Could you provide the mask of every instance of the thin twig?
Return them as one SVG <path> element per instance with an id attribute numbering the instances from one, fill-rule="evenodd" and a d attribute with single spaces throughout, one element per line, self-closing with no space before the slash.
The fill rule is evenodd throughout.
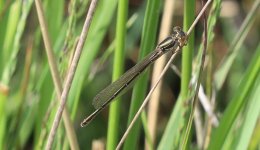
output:
<path id="1" fill-rule="evenodd" d="M 207 47 L 207 22 L 206 15 L 207 14 L 203 13 L 203 24 L 204 28 L 203 43 L 203 49 L 201 61 L 200 68 L 198 76 L 198 80 L 196 84 L 195 95 L 192 101 L 191 111 L 188 122 L 182 145 L 182 148 L 180 148 L 184 150 L 188 147 L 187 146 L 188 139 L 190 135 L 190 130 L 193 122 L 194 114 L 196 107 L 196 106 L 198 102 L 198 95 L 201 81 L 202 75 L 201 75 L 203 71 L 204 66 L 205 58 Z M 205 1 L 201 0 L 202 1 L 202 5 L 205 3 L 203 2 Z"/>
<path id="2" fill-rule="evenodd" d="M 153 86 L 143 102 L 143 103 L 136 114 L 131 122 L 128 127 L 120 141 L 116 149 L 119 150 L 128 134 L 130 131 L 134 123 L 137 119 L 142 111 L 144 107 L 147 103 L 152 93 L 158 84 L 161 80 L 166 71 L 170 65 L 170 64 L 173 60 L 179 51 L 179 46 L 177 51 L 176 49 L 176 53 L 174 53 L 169 61 L 164 68 L 162 72 L 158 78 L 158 80 L 154 86 Z M 198 15 L 189 29 L 187 33 L 187 36 L 189 36 L 189 35 L 202 15 L 205 11 L 208 6 L 211 2 L 213 0 L 208 0 L 206 4 L 202 9 Z"/>
<path id="3" fill-rule="evenodd" d="M 81 33 L 79 41 L 77 45 L 76 49 L 72 62 L 70 66 L 68 75 L 65 82 L 64 89 L 61 95 L 61 102 L 56 113 L 54 121 L 49 135 L 46 147 L 47 150 L 51 149 L 54 139 L 62 114 L 64 107 L 65 107 L 68 95 L 75 73 L 84 44 L 89 30 L 90 24 L 91 23 L 98 0 L 92 0 L 90 5 L 88 13 L 84 24 L 83 29 Z"/>
<path id="4" fill-rule="evenodd" d="M 193 23 L 192 24 L 187 32 L 187 36 L 189 36 L 192 31 L 199 20 L 207 8 L 208 6 L 212 1 L 213 0 L 208 0 L 206 4 L 204 6 L 200 12 L 197 16 Z"/>
<path id="5" fill-rule="evenodd" d="M 48 60 L 50 67 L 51 73 L 53 80 L 55 88 L 58 98 L 57 100 L 60 99 L 61 95 L 62 89 L 61 79 L 59 75 L 56 62 L 54 56 L 53 51 L 50 40 L 46 23 L 45 17 L 43 11 L 42 5 L 40 1 L 39 0 L 35 0 L 35 3 L 38 16 L 41 29 L 44 43 Z M 73 126 L 72 122 L 70 119 L 69 114 L 67 108 L 65 108 L 65 111 L 63 116 L 64 124 L 67 134 L 68 140 L 70 144 L 71 149 L 75 149 L 75 150 L 79 149 L 79 145 L 78 144 L 77 139 Z"/>

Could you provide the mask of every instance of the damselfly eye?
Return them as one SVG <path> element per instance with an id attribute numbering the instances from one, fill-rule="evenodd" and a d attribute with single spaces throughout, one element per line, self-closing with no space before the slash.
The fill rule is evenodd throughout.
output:
<path id="1" fill-rule="evenodd" d="M 178 27 L 174 27 L 173 35 L 178 39 L 180 47 L 181 46 L 182 46 L 186 45 L 187 41 L 187 37 L 185 32 L 184 31 L 183 32 L 181 28 L 177 26 Z"/>

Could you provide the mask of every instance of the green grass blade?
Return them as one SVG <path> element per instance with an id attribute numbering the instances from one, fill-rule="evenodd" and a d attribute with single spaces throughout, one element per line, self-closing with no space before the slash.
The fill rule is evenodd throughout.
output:
<path id="1" fill-rule="evenodd" d="M 145 136 L 146 142 L 147 140 L 147 145 L 150 150 L 153 150 L 154 149 L 151 135 L 148 128 L 147 114 L 144 112 L 141 113 L 141 118 L 143 126 Z"/>
<path id="2" fill-rule="evenodd" d="M 65 21 L 63 20 L 64 14 L 64 9 L 65 1 L 60 1 L 46 0 L 48 1 L 43 1 L 46 7 L 44 13 L 45 11 L 46 20 L 51 41 L 53 41 L 54 44 L 59 37 L 59 34 L 62 28 L 61 29 L 62 23 Z"/>
<path id="3" fill-rule="evenodd" d="M 16 61 L 15 58 L 17 54 L 19 49 L 17 49 L 13 50 L 13 43 L 16 33 L 21 11 L 21 2 L 19 1 L 17 1 L 12 4 L 10 9 L 7 24 L 6 33 L 4 39 L 2 55 L 2 60 L 1 58 L 2 63 L 0 64 L 4 64 L 4 70 L 1 78 L 1 82 L 4 84 L 8 85 L 10 81 L 10 77 L 11 77 L 13 72 L 15 68 Z"/>
<path id="4" fill-rule="evenodd" d="M 184 129 L 184 121 L 185 111 L 187 108 L 183 103 L 181 100 L 181 98 L 179 97 L 172 113 L 167 124 L 166 128 L 164 132 L 161 140 L 158 146 L 158 150 L 167 150 L 178 149 L 180 143 L 180 139 L 181 133 Z"/>
<path id="5" fill-rule="evenodd" d="M 113 81 L 114 81 L 119 78 L 122 74 L 124 69 L 124 59 L 125 43 L 126 25 L 128 9 L 128 0 L 120 0 L 118 3 L 117 23 L 116 28 L 116 47 L 114 55 L 113 72 Z M 119 123 L 120 111 L 120 106 L 121 102 L 119 97 L 118 99 L 117 97 L 117 101 L 113 101 L 111 105 L 110 104 L 109 119 L 106 149 L 109 150 L 114 150 L 116 147 L 118 140 Z"/>
<path id="6" fill-rule="evenodd" d="M 255 131 L 254 131 L 252 136 L 251 139 L 248 149 L 253 150 L 258 148 L 259 150 L 260 136 L 260 121 L 259 118 L 255 128 Z M 259 98 L 258 96 L 257 98 Z"/>
<path id="7" fill-rule="evenodd" d="M 189 37 L 187 44 L 187 46 L 183 47 L 182 54 L 182 65 L 181 84 L 181 101 L 183 102 L 188 100 L 187 98 L 189 94 L 189 86 L 191 78 L 192 67 L 193 53 L 195 47 L 194 36 L 194 31 L 192 31 Z M 195 1 L 184 0 L 184 20 L 183 27 L 184 31 L 187 31 L 189 29 L 195 18 L 195 11 L 196 5 Z M 183 146 L 181 147 L 187 147 L 186 144 L 190 145 L 187 143 L 189 138 L 187 140 L 184 138 L 184 134 L 183 133 L 182 141 L 185 141 Z M 183 124 L 188 124 L 188 117 L 186 118 L 185 116 L 185 123 Z M 187 130 L 187 129 L 185 126 L 185 130 Z"/>
<path id="8" fill-rule="evenodd" d="M 3 73 L 0 70 L 2 76 L 1 81 L 1 83 L 7 85 L 11 87 L 15 87 L 14 85 L 10 86 L 10 82 L 16 68 L 18 57 L 17 59 L 17 55 L 20 49 L 21 38 L 25 28 L 26 20 L 30 10 L 31 10 L 32 0 L 31 0 L 24 3 L 19 2 L 21 1 L 16 1 L 12 3 L 10 8 L 7 20 L 7 26 L 5 31 L 4 38 L 1 40 L 4 40 L 3 45 L 3 49 L 1 57 L 1 63 L 3 67 L 4 71 Z M 10 130 L 9 126 L 7 131 L 6 126 L 6 116 L 8 115 L 12 115 L 16 116 L 17 111 L 10 112 L 13 114 L 6 114 L 8 113 L 6 109 L 7 105 L 11 103 L 15 103 L 16 98 L 8 100 L 7 95 L 2 95 L 3 94 L 1 91 L 1 97 L 0 101 L 2 102 L 0 107 L 0 112 L 2 112 L 3 111 L 1 119 L 1 127 L 0 140 L 1 146 L 7 146 L 6 144 L 10 142 L 11 141 L 7 141 L 3 143 L 2 144 L 4 135 L 6 140 L 12 136 L 13 135 L 8 135 Z M 21 108 L 22 106 L 20 99 L 19 102 L 17 101 L 16 101 L 19 106 L 16 108 Z M 20 138 L 16 135 L 14 140 L 13 138 L 12 141 L 16 141 Z M 12 122 L 16 121 L 17 118 L 14 117 L 11 121 Z M 12 89 L 15 94 L 16 89 L 17 88 L 13 89 Z M 24 98 L 19 97 L 22 99 Z M 16 134 L 18 135 L 17 131 Z M 5 103 L 8 102 L 10 103 Z M 14 144 L 13 147 L 15 146 Z"/>
<path id="9" fill-rule="evenodd" d="M 7 136 L 6 133 L 6 128 L 7 114 L 5 112 L 5 108 L 7 99 L 8 91 L 7 87 L 6 87 L 2 85 L 0 85 L 0 149 L 4 149 L 5 144 L 3 143 L 6 143 L 5 138 Z"/>
<path id="10" fill-rule="evenodd" d="M 238 114 L 247 102 L 248 95 L 249 95 L 253 87 L 257 77 L 259 76 L 260 66 L 260 45 L 259 45 L 250 64 L 249 63 L 248 68 L 237 90 L 238 92 L 234 96 L 231 101 L 224 113 L 219 126 L 212 134 L 212 138 L 209 147 L 209 149 L 215 150 L 221 149 L 222 145 L 223 146 L 227 136 L 234 121 L 237 117 Z"/>
<path id="11" fill-rule="evenodd" d="M 20 147 L 24 147 L 29 138 L 31 133 L 32 133 L 35 121 L 37 116 L 36 117 L 36 113 L 38 109 L 38 104 L 37 104 L 39 100 L 35 97 L 30 97 L 34 99 L 32 99 L 32 103 L 29 105 L 25 106 L 24 110 L 25 110 L 21 120 L 21 124 L 18 131 L 19 132 L 18 137 L 19 135 L 19 145 Z"/>
<path id="12" fill-rule="evenodd" d="M 0 35 L 0 50 L 1 48 L 0 55 L 0 75 L 4 74 L 3 73 L 3 71 L 5 63 L 3 60 L 4 60 L 4 51 L 2 50 L 3 48 L 4 43 L 6 42 L 6 38 L 4 37 L 6 37 L 7 29 L 11 27 L 7 26 L 8 25 L 9 15 L 10 17 L 9 12 L 10 8 L 13 8 L 11 7 L 9 7 L 9 9 L 6 10 L 6 15 L 1 16 L 0 19 L 0 29 L 1 27 L 0 33 L 1 37 Z M 5 2 L 0 1 L 1 5 L 0 3 L 1 10 L 0 8 L 1 13 L 3 11 L 5 10 L 1 7 L 5 6 L 1 4 L 3 3 Z"/>
<path id="13" fill-rule="evenodd" d="M 188 97 L 189 89 L 189 85 L 191 77 L 192 65 L 192 60 L 194 48 L 194 30 L 190 35 L 186 46 L 183 47 L 182 54 L 182 66 L 181 85 L 181 95 L 183 99 L 187 98 Z M 184 31 L 187 31 L 191 25 L 195 18 L 195 1 L 184 0 L 184 22 L 183 27 Z"/>
<path id="14" fill-rule="evenodd" d="M 95 15 L 92 21 L 91 27 L 85 44 L 84 49 L 81 56 L 72 85 L 69 96 L 67 104 L 72 107 L 72 104 L 77 94 L 76 94 L 79 89 L 80 91 L 82 87 L 79 87 L 79 85 L 84 85 L 79 82 L 81 80 L 79 80 L 82 76 L 87 77 L 90 71 L 90 68 L 92 64 L 94 59 L 98 53 L 105 35 L 112 20 L 112 18 L 116 9 L 117 0 L 109 0 L 105 1 L 99 1 Z"/>
<path id="15" fill-rule="evenodd" d="M 245 114 L 245 119 L 240 131 L 242 133 L 240 134 L 238 142 L 236 144 L 236 150 L 243 150 L 248 148 L 249 144 L 255 128 L 258 119 L 260 115 L 260 103 L 259 99 L 260 95 L 260 76 L 258 76 L 258 80 L 255 85 L 255 90 L 253 90 L 250 102 L 249 101 L 249 105 Z"/>
<path id="16" fill-rule="evenodd" d="M 148 0 L 147 3 L 146 11 L 144 21 L 142 36 L 141 42 L 141 46 L 139 54 L 139 60 L 145 56 L 151 51 L 153 50 L 156 42 L 156 33 L 158 25 L 159 14 L 160 6 L 160 1 L 156 0 Z M 135 84 L 131 100 L 130 112 L 128 118 L 128 124 L 130 123 L 141 104 L 145 96 L 145 95 L 147 88 L 148 75 L 147 72 L 143 74 L 142 74 Z M 140 123 L 140 119 L 137 120 L 131 131 L 126 139 L 124 146 L 124 150 L 132 149 L 138 148 L 136 147 L 132 147 L 137 145 L 139 137 Z"/>
<path id="17" fill-rule="evenodd" d="M 252 8 L 247 16 L 244 21 L 241 27 L 237 33 L 233 41 L 232 42 L 230 47 L 228 51 L 229 54 L 224 58 L 220 66 L 221 66 L 217 71 L 215 74 L 214 78 L 216 85 L 217 89 L 220 89 L 222 86 L 227 77 L 227 75 L 236 57 L 239 53 L 239 50 L 242 44 L 246 37 L 246 36 L 250 29 L 256 17 L 255 13 L 256 13 L 260 5 L 260 0 L 256 0 Z"/>

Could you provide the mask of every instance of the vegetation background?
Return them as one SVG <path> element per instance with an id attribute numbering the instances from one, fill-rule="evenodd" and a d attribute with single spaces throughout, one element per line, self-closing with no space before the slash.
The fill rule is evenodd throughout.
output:
<path id="1" fill-rule="evenodd" d="M 201 88 L 199 94 L 199 102 L 196 106 L 194 121 L 186 148 L 191 149 L 260 149 L 260 39 L 260 12 L 259 8 L 260 0 L 232 0 L 228 1 L 214 0 L 206 10 L 207 22 L 207 45 L 205 62 L 201 61 L 203 53 L 203 34 L 205 30 L 202 18 L 189 38 L 188 43 L 174 61 L 164 77 L 157 91 L 153 93 L 152 100 L 134 126 L 126 140 L 123 149 L 179 149 L 182 145 L 191 108 L 191 101 L 195 94 L 195 82 L 201 77 Z M 99 0 L 91 25 L 77 68 L 67 102 L 68 117 L 72 123 L 71 129 L 61 121 L 52 148 L 57 149 L 114 149 L 150 88 L 157 78 L 168 56 L 158 60 L 160 63 L 149 69 L 135 82 L 133 89 L 121 96 L 119 100 L 114 101 L 110 108 L 103 111 L 85 128 L 80 128 L 80 123 L 85 117 L 93 112 L 92 100 L 96 94 L 154 49 L 157 43 L 169 35 L 173 26 L 181 26 L 186 32 L 203 6 L 201 1 L 161 0 Z M 46 53 L 46 45 L 43 41 L 37 14 L 37 9 L 33 0 L 0 0 L 0 145 L 0 149 L 43 149 L 47 142 L 49 133 L 59 104 Z M 71 0 L 43 0 L 42 4 L 47 26 L 47 30 L 62 83 L 64 83 L 85 19 L 91 1 Z M 202 74 L 197 71 L 204 65 Z"/>

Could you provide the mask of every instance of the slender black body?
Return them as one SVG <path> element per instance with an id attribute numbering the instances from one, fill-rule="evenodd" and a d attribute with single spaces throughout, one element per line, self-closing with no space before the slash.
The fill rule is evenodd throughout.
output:
<path id="1" fill-rule="evenodd" d="M 122 94 L 128 90 L 131 86 L 128 85 L 133 82 L 137 77 L 140 74 L 150 65 L 161 56 L 171 50 L 174 54 L 177 47 L 181 47 L 186 44 L 186 34 L 182 31 L 180 27 L 176 27 L 173 29 L 173 33 L 159 44 L 157 46 L 155 50 L 146 56 L 146 57 L 125 73 L 117 80 L 108 86 L 99 93 L 96 96 L 93 101 L 93 104 L 96 109 L 90 116 L 83 120 L 81 124 L 82 127 L 86 125 L 104 108 L 116 97 Z"/>

